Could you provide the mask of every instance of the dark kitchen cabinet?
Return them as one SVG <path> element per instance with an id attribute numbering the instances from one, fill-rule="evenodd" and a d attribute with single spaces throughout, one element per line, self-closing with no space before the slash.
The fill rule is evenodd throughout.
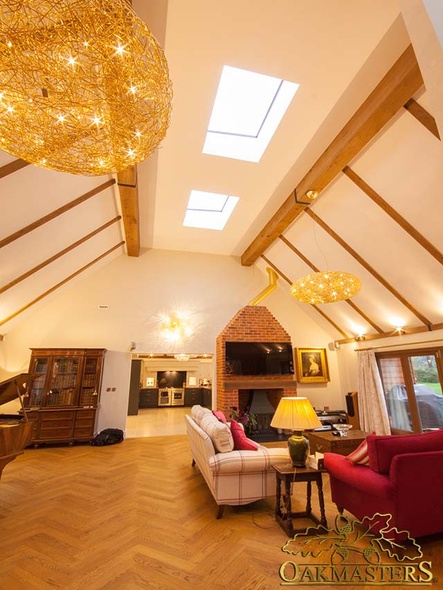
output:
<path id="1" fill-rule="evenodd" d="M 202 405 L 203 399 L 202 388 L 185 388 L 185 392 L 184 403 L 185 406 Z"/>
<path id="2" fill-rule="evenodd" d="M 145 388 L 140 390 L 139 399 L 139 408 L 147 408 L 158 407 L 158 392 L 159 392 L 158 388 Z"/>
<path id="3" fill-rule="evenodd" d="M 202 401 L 202 405 L 207 408 L 212 409 L 212 389 L 210 388 L 202 388 L 202 397 L 203 397 Z"/>

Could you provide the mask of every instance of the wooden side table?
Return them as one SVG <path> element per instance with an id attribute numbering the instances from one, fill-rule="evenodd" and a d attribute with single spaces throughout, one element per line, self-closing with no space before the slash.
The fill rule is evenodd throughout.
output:
<path id="1" fill-rule="evenodd" d="M 323 469 L 315 469 L 308 467 L 303 468 L 297 467 L 288 464 L 273 467 L 276 472 L 276 497 L 275 518 L 281 527 L 289 537 L 293 537 L 295 533 L 301 532 L 305 532 L 306 528 L 294 529 L 293 522 L 293 518 L 310 518 L 315 524 L 327 527 L 323 491 L 322 473 L 327 472 Z M 291 484 L 298 482 L 307 482 L 306 499 L 306 510 L 303 512 L 292 512 L 291 488 Z M 320 513 L 320 519 L 312 513 L 311 498 L 313 480 L 317 485 Z M 284 486 L 284 491 L 282 496 L 282 482 Z"/>
<path id="2" fill-rule="evenodd" d="M 368 435 L 368 433 L 358 430 L 350 430 L 347 437 L 334 436 L 331 431 L 316 432 L 316 431 L 307 433 L 310 446 L 310 454 L 317 452 L 323 453 L 327 452 L 331 452 L 343 455 L 347 455 L 356 449 Z"/>

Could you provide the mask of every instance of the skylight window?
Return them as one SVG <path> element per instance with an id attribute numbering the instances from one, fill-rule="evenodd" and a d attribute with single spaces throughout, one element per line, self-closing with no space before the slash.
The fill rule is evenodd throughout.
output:
<path id="1" fill-rule="evenodd" d="M 225 226 L 237 203 L 240 198 L 221 194 L 192 190 L 190 196 L 183 225 L 187 227 L 193 227 L 205 229 L 222 230 Z"/>
<path id="2" fill-rule="evenodd" d="M 259 162 L 298 88 L 298 84 L 261 74 L 224 65 L 222 72 L 211 116 L 203 149 L 203 153 L 254 162 Z"/>

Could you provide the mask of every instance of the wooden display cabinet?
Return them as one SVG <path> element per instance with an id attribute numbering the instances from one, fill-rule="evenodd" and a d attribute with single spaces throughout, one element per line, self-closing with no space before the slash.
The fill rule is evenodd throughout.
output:
<path id="1" fill-rule="evenodd" d="M 26 414 L 33 423 L 33 431 L 31 444 L 66 442 L 70 443 L 91 441 L 93 437 L 97 411 L 99 402 L 105 352 L 105 349 L 66 349 L 32 349 L 29 372 L 41 374 L 29 384 L 24 400 Z"/>

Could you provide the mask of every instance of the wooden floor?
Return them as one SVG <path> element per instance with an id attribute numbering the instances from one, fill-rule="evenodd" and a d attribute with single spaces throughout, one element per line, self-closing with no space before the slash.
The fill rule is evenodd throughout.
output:
<path id="1" fill-rule="evenodd" d="M 245 507 L 226 508 L 222 520 L 215 520 L 216 506 L 198 469 L 191 467 L 191 457 L 186 437 L 180 435 L 148 438 L 128 438 L 121 445 L 94 447 L 88 445 L 32 448 L 7 466 L 0 483 L 0 590 L 104 590 L 182 590 L 187 588 L 197 590 L 268 590 L 280 588 L 279 567 L 289 557 L 280 550 L 288 539 L 274 520 L 274 499 L 270 498 Z M 442 563 L 443 539 L 436 539 L 423 546 L 425 557 L 432 560 L 434 575 L 443 582 L 443 572 L 437 562 Z M 325 482 L 328 521 L 332 524 L 337 511 L 330 501 L 327 476 Z M 313 507 L 317 510 L 317 499 L 314 493 Z M 438 582 L 433 588 L 443 588 Z"/>

